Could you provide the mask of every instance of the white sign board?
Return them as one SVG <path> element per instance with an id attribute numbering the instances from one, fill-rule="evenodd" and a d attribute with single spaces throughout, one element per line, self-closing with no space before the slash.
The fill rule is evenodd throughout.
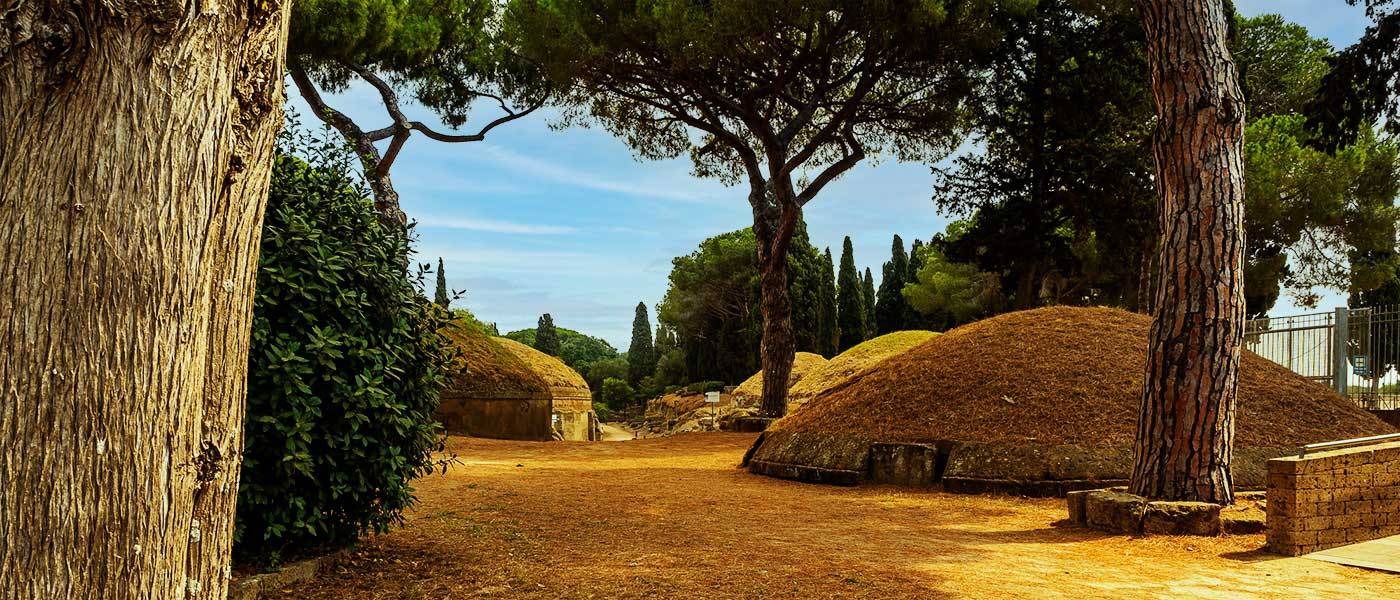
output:
<path id="1" fill-rule="evenodd" d="M 721 393 L 717 391 L 710 392 L 705 392 L 705 402 L 712 404 L 718 404 L 720 400 Z"/>

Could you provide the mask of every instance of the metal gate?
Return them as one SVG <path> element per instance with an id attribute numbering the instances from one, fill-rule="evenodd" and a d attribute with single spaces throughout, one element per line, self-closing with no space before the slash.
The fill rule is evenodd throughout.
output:
<path id="1" fill-rule="evenodd" d="M 1324 384 L 1368 409 L 1400 409 L 1400 306 L 1353 308 L 1338 308 L 1333 311 L 1281 317 L 1269 317 L 1247 321 L 1245 331 L 1245 347 L 1303 376 Z M 1346 333 L 1341 336 L 1335 335 L 1338 330 Z"/>

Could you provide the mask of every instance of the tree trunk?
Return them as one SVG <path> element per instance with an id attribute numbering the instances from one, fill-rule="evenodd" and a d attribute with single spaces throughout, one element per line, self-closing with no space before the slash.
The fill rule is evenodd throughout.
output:
<path id="1" fill-rule="evenodd" d="M 1230 467 L 1236 387 L 1245 316 L 1242 274 L 1244 241 L 1242 140 L 1244 105 L 1234 66 L 1226 47 L 1227 24 L 1221 0 L 1138 0 L 1147 36 L 1153 92 L 1159 118 L 1154 147 L 1160 208 L 1160 254 L 1148 358 L 1131 482 L 1132 492 L 1151 498 L 1228 503 L 1232 500 Z"/>
<path id="2" fill-rule="evenodd" d="M 761 312 L 763 319 L 763 333 L 760 348 L 761 367 L 764 386 L 760 409 L 761 417 L 779 418 L 785 415 L 787 407 L 788 383 L 794 361 L 796 345 L 791 322 L 792 311 L 788 288 L 788 279 L 786 255 L 801 209 L 794 207 L 783 208 L 771 207 L 766 210 L 755 209 L 754 233 L 756 238 L 760 275 Z"/>
<path id="3" fill-rule="evenodd" d="M 7 10 L 0 40 L 0 389 L 0 585 L 6 598 L 225 598 L 240 461 L 252 295 L 274 138 L 281 125 L 283 63 L 289 2 L 205 4 L 20 0 Z"/>

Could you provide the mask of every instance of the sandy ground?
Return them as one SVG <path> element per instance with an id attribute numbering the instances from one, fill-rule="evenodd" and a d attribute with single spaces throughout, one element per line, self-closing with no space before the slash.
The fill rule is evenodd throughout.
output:
<path id="1" fill-rule="evenodd" d="M 1210 598 L 1400 598 L 1400 576 L 1264 553 L 1262 535 L 1209 538 L 1130 538 L 1053 525 L 1064 516 L 1062 501 L 957 495 L 883 487 L 837 488 L 776 480 L 748 474 L 734 467 L 755 435 L 705 433 L 610 444 L 574 442 L 534 443 L 453 438 L 449 447 L 464 461 L 446 474 L 419 480 L 420 503 L 401 528 L 369 540 L 315 580 L 271 595 L 275 598 L 733 598 L 1103 598 L 1205 597 Z"/>

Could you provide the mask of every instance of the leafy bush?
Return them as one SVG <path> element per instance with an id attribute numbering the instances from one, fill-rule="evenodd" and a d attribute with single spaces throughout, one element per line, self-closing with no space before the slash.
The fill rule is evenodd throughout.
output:
<path id="1" fill-rule="evenodd" d="M 609 377 L 604 380 L 601 391 L 600 402 L 615 410 L 624 408 L 633 402 L 635 395 L 633 388 L 623 379 Z"/>
<path id="2" fill-rule="evenodd" d="M 595 401 L 592 404 L 593 409 L 596 414 L 599 421 L 601 422 L 605 422 L 614 420 L 614 415 L 611 409 L 604 403 Z"/>
<path id="3" fill-rule="evenodd" d="M 686 391 L 694 393 L 702 393 L 714 391 L 722 391 L 726 384 L 721 381 L 701 381 L 685 386 Z"/>
<path id="4" fill-rule="evenodd" d="M 350 179 L 346 154 L 330 144 L 292 136 L 282 138 L 274 169 L 263 232 L 251 344 L 243 466 L 238 498 L 235 549 L 239 559 L 270 563 L 303 551 L 349 544 L 365 532 L 385 532 L 414 501 L 411 480 L 439 466 L 431 454 L 444 448 L 444 436 L 433 415 L 455 354 L 440 330 L 448 321 L 448 313 L 420 294 L 424 269 L 411 281 L 402 267 L 411 242 L 403 231 L 381 225 L 366 194 Z"/>

